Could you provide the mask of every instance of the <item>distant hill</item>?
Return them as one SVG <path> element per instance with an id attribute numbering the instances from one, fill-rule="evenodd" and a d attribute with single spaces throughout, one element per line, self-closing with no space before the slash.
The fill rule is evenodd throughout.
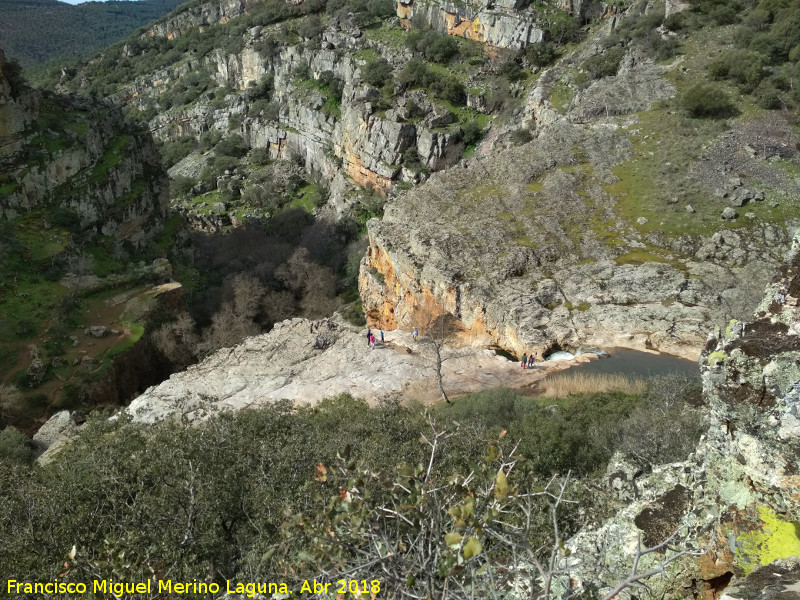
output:
<path id="1" fill-rule="evenodd" d="M 54 0 L 1 0 L 0 5 L 0 47 L 4 48 L 7 57 L 17 59 L 22 66 L 30 66 L 58 58 L 75 57 L 106 46 L 126 36 L 139 27 L 169 12 L 179 5 L 184 0 L 150 0 L 128 1 L 90 2 L 74 6 Z"/>

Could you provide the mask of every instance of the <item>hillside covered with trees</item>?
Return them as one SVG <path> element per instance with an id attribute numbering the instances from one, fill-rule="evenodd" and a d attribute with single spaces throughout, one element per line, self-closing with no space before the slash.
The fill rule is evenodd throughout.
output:
<path id="1" fill-rule="evenodd" d="M 0 44 L 9 59 L 17 59 L 22 66 L 28 67 L 55 59 L 63 59 L 81 56 L 106 46 L 126 36 L 136 29 L 171 11 L 180 4 L 182 0 L 152 0 L 89 2 L 74 6 L 55 0 L 4 0 L 0 5 Z"/>

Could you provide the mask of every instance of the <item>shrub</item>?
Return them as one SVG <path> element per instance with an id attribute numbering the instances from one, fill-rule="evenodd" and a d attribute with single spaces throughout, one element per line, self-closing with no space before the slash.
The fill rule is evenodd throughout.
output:
<path id="1" fill-rule="evenodd" d="M 509 60 L 502 64 L 499 70 L 499 74 L 504 77 L 510 82 L 513 83 L 521 80 L 525 78 L 525 73 L 521 66 L 515 60 Z"/>
<path id="2" fill-rule="evenodd" d="M 178 174 L 170 183 L 170 192 L 172 197 L 184 196 L 190 193 L 194 185 L 194 180 Z"/>
<path id="3" fill-rule="evenodd" d="M 678 50 L 678 42 L 676 38 L 671 36 L 663 36 L 654 30 L 646 38 L 643 45 L 645 53 L 650 57 L 659 60 L 666 60 L 675 56 Z"/>
<path id="4" fill-rule="evenodd" d="M 380 88 L 391 79 L 393 70 L 389 62 L 385 58 L 380 58 L 375 61 L 367 64 L 361 69 L 362 76 L 365 82 L 372 86 Z"/>
<path id="5" fill-rule="evenodd" d="M 300 36 L 306 39 L 311 39 L 318 38 L 323 32 L 324 28 L 318 15 L 311 15 L 298 27 L 298 32 Z"/>
<path id="6" fill-rule="evenodd" d="M 552 42 L 542 42 L 528 45 L 525 50 L 525 57 L 531 64 L 537 67 L 544 67 L 549 65 L 557 58 L 558 54 L 556 47 Z"/>
<path id="7" fill-rule="evenodd" d="M 476 144 L 483 137 L 483 130 L 477 122 L 473 120 L 465 124 L 462 128 L 462 138 L 466 146 L 471 146 Z"/>
<path id="8" fill-rule="evenodd" d="M 247 148 L 241 135 L 235 134 L 222 140 L 216 145 L 215 150 L 218 156 L 224 156 L 240 158 L 247 154 Z"/>
<path id="9" fill-rule="evenodd" d="M 258 83 L 251 82 L 247 90 L 247 98 L 251 101 L 255 101 L 265 99 L 269 99 L 272 95 L 274 87 L 274 78 L 271 72 L 268 74 L 264 75 Z"/>
<path id="10" fill-rule="evenodd" d="M 781 108 L 782 102 L 779 91 L 770 84 L 765 82 L 754 93 L 757 102 L 760 107 L 768 110 L 772 110 Z"/>
<path id="11" fill-rule="evenodd" d="M 430 87 L 435 95 L 453 104 L 466 104 L 466 92 L 463 84 L 454 78 L 447 78 L 446 80 L 438 82 Z"/>
<path id="12" fill-rule="evenodd" d="M 429 29 L 423 32 L 419 31 L 414 31 L 410 32 L 406 39 L 406 46 L 414 52 L 422 54 L 427 59 L 434 62 L 445 63 L 449 61 L 458 54 L 458 44 L 452 36 L 441 34 L 434 30 Z"/>
<path id="13" fill-rule="evenodd" d="M 437 79 L 436 75 L 430 71 L 423 61 L 413 58 L 406 63 L 406 64 L 396 77 L 398 82 L 409 87 L 421 87 L 425 88 L 431 85 L 431 83 Z"/>
<path id="14" fill-rule="evenodd" d="M 766 75 L 768 60 L 766 56 L 760 53 L 747 50 L 736 49 L 724 53 L 710 63 L 708 70 L 710 75 L 717 79 L 728 79 L 738 84 L 743 91 L 749 92 L 755 89 Z"/>
<path id="15" fill-rule="evenodd" d="M 28 437 L 15 429 L 9 428 L 5 428 L 0 433 L 0 463 L 28 465 L 32 463 L 33 459 L 33 454 Z"/>
<path id="16" fill-rule="evenodd" d="M 735 106 L 726 92 L 717 85 L 702 83 L 697 83 L 683 93 L 680 99 L 681 106 L 692 118 L 721 118 L 731 116 L 736 112 Z"/>
<path id="17" fill-rule="evenodd" d="M 615 75 L 625 54 L 625 49 L 620 46 L 615 46 L 603 53 L 589 58 L 583 63 L 582 67 L 588 72 L 592 79 L 599 79 L 603 77 L 611 76 Z"/>

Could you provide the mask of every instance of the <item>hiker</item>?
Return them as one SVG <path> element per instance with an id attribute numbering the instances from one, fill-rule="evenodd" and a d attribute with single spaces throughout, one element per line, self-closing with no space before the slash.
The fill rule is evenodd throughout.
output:
<path id="1" fill-rule="evenodd" d="M 523 353 L 522 357 L 521 358 L 521 367 L 526 370 L 528 359 L 527 353 Z"/>
<path id="2" fill-rule="evenodd" d="M 366 336 L 367 337 L 368 345 L 370 345 L 372 336 L 371 330 L 368 328 Z"/>
<path id="3" fill-rule="evenodd" d="M 531 353 L 528 358 L 528 369 L 533 369 L 534 367 L 534 357 L 532 353 Z"/>
<path id="4" fill-rule="evenodd" d="M 381 328 L 380 333 L 381 342 L 383 345 L 384 341 L 384 332 Z"/>
<path id="5" fill-rule="evenodd" d="M 374 335 L 370 333 L 370 341 L 369 339 L 371 350 L 374 350 L 375 346 L 375 339 Z"/>
<path id="6" fill-rule="evenodd" d="M 417 328 L 414 328 L 412 334 L 414 342 L 415 341 L 417 341 L 418 336 L 418 332 Z"/>

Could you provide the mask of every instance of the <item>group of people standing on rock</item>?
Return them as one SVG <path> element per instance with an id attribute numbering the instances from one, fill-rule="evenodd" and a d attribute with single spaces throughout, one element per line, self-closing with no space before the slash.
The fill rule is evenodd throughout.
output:
<path id="1" fill-rule="evenodd" d="M 369 328 L 367 331 L 367 337 L 368 345 L 372 351 L 375 347 L 376 340 L 375 336 Z M 384 344 L 384 332 L 381 328 L 380 333 L 380 338 L 381 344 Z"/>
<path id="2" fill-rule="evenodd" d="M 523 353 L 520 366 L 524 369 L 532 369 L 534 366 L 534 356 L 532 352 L 529 356 L 527 353 Z"/>

